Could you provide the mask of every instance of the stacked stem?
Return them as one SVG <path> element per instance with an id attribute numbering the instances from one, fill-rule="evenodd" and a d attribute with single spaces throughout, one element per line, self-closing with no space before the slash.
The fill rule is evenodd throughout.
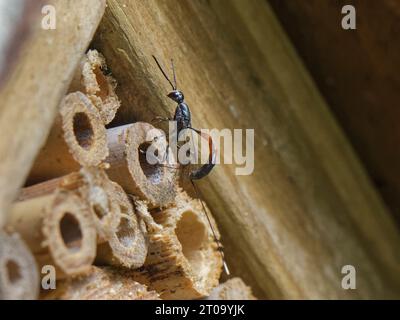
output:
<path id="1" fill-rule="evenodd" d="M 35 256 L 40 266 L 51 264 L 58 268 L 57 276 L 71 275 L 83 272 L 87 270 L 94 260 L 96 252 L 96 231 L 91 211 L 85 202 L 77 191 L 57 188 L 54 192 L 14 203 L 9 221 L 9 227 L 19 233 L 28 245 Z"/>
<path id="2" fill-rule="evenodd" d="M 27 300 L 36 299 L 39 291 L 39 277 L 37 267 L 34 258 L 29 250 L 18 234 L 8 234 L 0 230 L 0 300 L 14 300 L 25 299 Z"/>
<path id="3" fill-rule="evenodd" d="M 110 123 L 119 107 L 119 100 L 115 93 L 115 81 L 105 73 L 107 68 L 103 56 L 96 51 L 89 51 L 82 59 L 68 93 L 61 102 L 59 115 L 55 122 L 45 145 L 40 152 L 32 168 L 26 188 L 22 189 L 18 199 L 13 205 L 9 228 L 18 232 L 29 246 L 40 268 L 49 264 L 55 266 L 57 279 L 61 281 L 56 290 L 45 298 L 75 298 L 79 299 L 154 298 L 189 299 L 206 297 L 217 284 L 221 272 L 222 260 L 200 203 L 181 192 L 177 195 L 178 168 L 172 153 L 166 153 L 168 146 L 165 134 L 148 123 L 138 122 L 106 130 L 105 124 Z M 153 159 L 149 159 L 149 148 L 153 149 Z M 114 295 L 117 287 L 121 288 L 121 283 L 123 290 Z M 97 289 L 91 286 L 92 281 L 98 283 Z M 148 292 L 146 286 L 159 293 Z M 102 268 L 92 267 L 93 262 Z"/>
<path id="4" fill-rule="evenodd" d="M 57 289 L 47 294 L 42 298 L 46 299 L 73 300 L 158 300 L 159 296 L 156 292 L 148 290 L 146 286 L 135 281 L 122 270 L 110 268 L 102 268 L 92 267 L 88 273 L 79 277 L 65 280 L 58 284 Z"/>
<path id="5" fill-rule="evenodd" d="M 143 268 L 134 274 L 137 280 L 146 284 L 152 289 L 157 291 L 163 299 L 195 299 L 207 296 L 218 283 L 222 268 L 222 260 L 201 205 L 198 200 L 191 199 L 187 194 L 180 192 L 174 205 L 164 210 L 158 210 L 153 213 L 154 220 L 162 228 L 149 233 L 149 253 Z M 215 230 L 217 230 L 214 221 L 210 215 Z"/>

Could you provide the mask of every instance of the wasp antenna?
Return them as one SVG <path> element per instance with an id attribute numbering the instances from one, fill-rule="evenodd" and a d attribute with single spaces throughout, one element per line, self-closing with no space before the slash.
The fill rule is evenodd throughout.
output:
<path id="1" fill-rule="evenodd" d="M 200 198 L 199 191 L 193 180 L 190 180 L 193 187 L 197 196 L 200 201 L 201 204 L 205 215 L 207 219 L 215 241 L 218 247 L 218 251 L 219 251 L 223 262 L 223 266 L 227 276 L 231 275 L 227 265 L 223 251 L 222 245 L 221 244 L 216 235 L 215 231 L 213 227 L 209 216 L 206 210 L 203 200 Z"/>
<path id="2" fill-rule="evenodd" d="M 169 78 L 161 66 L 159 62 L 155 56 L 153 54 L 152 56 L 156 63 L 158 67 L 167 81 L 168 81 L 171 86 L 173 90 L 176 90 L 173 84 L 170 80 Z"/>
<path id="3" fill-rule="evenodd" d="M 173 74 L 173 78 L 174 82 L 175 90 L 177 90 L 177 83 L 175 70 L 174 66 L 174 62 L 172 58 L 171 60 L 171 66 Z"/>

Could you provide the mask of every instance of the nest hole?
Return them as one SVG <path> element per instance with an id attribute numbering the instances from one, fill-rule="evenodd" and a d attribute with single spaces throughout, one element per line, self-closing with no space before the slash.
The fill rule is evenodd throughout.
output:
<path id="1" fill-rule="evenodd" d="M 22 277 L 20 266 L 13 260 L 9 260 L 8 262 L 7 260 L 6 267 L 7 275 L 10 282 L 11 283 L 15 283 L 19 281 Z"/>
<path id="2" fill-rule="evenodd" d="M 153 184 L 157 184 L 161 182 L 162 178 L 163 171 L 162 169 L 162 165 L 158 164 L 153 165 L 148 162 L 146 157 L 148 148 L 151 146 L 151 142 L 147 142 L 140 145 L 138 151 L 140 165 L 143 172 L 148 180 Z M 157 156 L 158 158 L 158 150 L 155 150 L 154 154 L 156 158 Z"/>
<path id="3" fill-rule="evenodd" d="M 69 213 L 65 213 L 61 220 L 59 225 L 62 239 L 66 247 L 71 251 L 77 251 L 81 249 L 82 243 L 82 237 L 83 239 L 81 227 L 79 222 L 73 214 Z"/>
<path id="4" fill-rule="evenodd" d="M 73 120 L 73 129 L 75 138 L 78 143 L 83 149 L 88 150 L 90 149 L 93 143 L 93 139 L 94 133 L 92 125 L 89 116 L 85 113 L 83 112 L 79 112 L 74 115 Z"/>
<path id="5" fill-rule="evenodd" d="M 135 239 L 135 233 L 132 226 L 132 222 L 128 218 L 124 217 L 121 217 L 119 225 L 116 234 L 119 241 L 123 246 L 128 248 L 134 245 Z M 129 209 L 124 206 L 120 206 L 121 213 L 125 215 L 128 215 L 128 210 Z"/>
<path id="6" fill-rule="evenodd" d="M 119 241 L 123 246 L 128 248 L 132 246 L 134 243 L 134 233 L 131 226 L 130 225 L 130 220 L 122 216 L 119 226 L 118 225 L 117 237 Z"/>
<path id="7" fill-rule="evenodd" d="M 109 86 L 107 77 L 104 74 L 100 67 L 98 67 L 93 70 L 99 89 L 99 92 L 97 92 L 97 96 L 103 101 L 107 100 L 106 99 L 110 94 Z"/>
<path id="8" fill-rule="evenodd" d="M 207 233 L 204 225 L 193 212 L 189 211 L 185 211 L 181 216 L 176 226 L 175 233 L 178 239 L 181 244 L 183 254 L 188 261 L 192 268 L 195 273 L 199 274 L 202 268 L 203 262 L 203 256 L 201 251 L 206 247 L 207 243 Z"/>
<path id="9" fill-rule="evenodd" d="M 102 220 L 107 214 L 106 210 L 104 210 L 104 209 L 101 205 L 97 204 L 94 204 L 96 205 L 92 205 L 94 206 L 92 207 L 95 214 L 99 220 Z"/>

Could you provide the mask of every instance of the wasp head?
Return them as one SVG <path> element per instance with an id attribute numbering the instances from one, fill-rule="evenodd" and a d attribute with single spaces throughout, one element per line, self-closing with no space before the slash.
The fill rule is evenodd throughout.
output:
<path id="1" fill-rule="evenodd" d="M 173 90 L 175 91 L 170 92 L 167 96 L 174 101 L 178 103 L 182 103 L 184 100 L 184 96 L 182 92 L 178 90 Z"/>

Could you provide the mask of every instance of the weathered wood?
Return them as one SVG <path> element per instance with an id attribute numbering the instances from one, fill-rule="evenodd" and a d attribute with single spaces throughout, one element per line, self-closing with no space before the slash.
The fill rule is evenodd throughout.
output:
<path id="1" fill-rule="evenodd" d="M 250 284 L 258 297 L 287 298 L 376 298 L 400 296 L 400 283 L 398 275 L 400 263 L 399 234 L 349 145 L 291 46 L 267 3 L 263 1 L 163 1 L 129 2 L 118 0 L 110 0 L 94 45 L 104 54 L 118 84 L 117 93 L 123 103 L 119 121 L 126 124 L 136 118 L 148 122 L 155 116 L 171 116 L 175 105 L 165 97 L 169 87 L 152 60 L 152 53 L 165 62 L 174 57 L 179 85 L 191 107 L 194 127 L 225 128 L 255 128 L 255 170 L 251 176 L 237 176 L 232 165 L 220 165 L 199 185 L 220 226 L 228 264 L 232 270 Z M 354 265 L 357 271 L 357 290 L 345 290 L 341 289 L 342 267 L 348 264 Z"/>
<path id="2" fill-rule="evenodd" d="M 81 61 L 76 71 L 69 90 L 71 92 L 79 91 L 85 93 L 92 101 L 98 110 L 104 123 L 107 124 L 112 121 L 116 113 L 120 106 L 119 100 L 115 93 L 116 82 L 110 75 L 106 75 L 106 72 L 109 72 L 104 58 L 100 53 L 95 50 L 89 50 Z"/>
<path id="3" fill-rule="evenodd" d="M 214 288 L 210 295 L 207 298 L 207 300 L 254 300 L 256 299 L 253 294 L 250 287 L 245 284 L 241 278 L 235 277 L 219 285 L 218 287 Z"/>
<path id="4" fill-rule="evenodd" d="M 400 128 L 398 124 L 400 116 L 399 102 L 400 80 L 398 69 L 394 66 L 400 66 L 400 2 L 391 0 L 371 1 L 350 0 L 345 2 L 312 0 L 308 1 L 291 1 L 269 0 L 321 91 L 366 167 L 375 184 L 400 225 Z M 346 4 L 353 4 L 356 10 L 356 30 L 342 30 L 341 23 L 343 16 L 340 9 Z"/>
<path id="5" fill-rule="evenodd" d="M 36 21 L 36 29 L 15 67 L 14 71 L 0 93 L 0 136 L 3 137 L 0 143 L 0 226 L 4 224 L 9 206 L 16 195 L 18 188 L 22 185 L 36 154 L 43 143 L 48 133 L 55 115 L 56 108 L 67 89 L 78 63 L 87 47 L 102 16 L 105 6 L 105 0 L 91 0 L 82 2 L 59 0 L 54 0 L 49 3 L 55 5 L 58 23 L 56 30 L 42 30 L 40 21 Z"/>
<path id="6" fill-rule="evenodd" d="M 0 4 L 0 19 L 2 22 L 2 26 L 0 36 L 0 87 L 3 85 L 19 56 L 21 49 L 31 34 L 34 24 L 35 18 L 39 15 L 40 11 L 39 9 L 42 4 L 42 0 L 34 1 L 24 0 L 10 2 L 2 1 Z"/>
<path id="7" fill-rule="evenodd" d="M 56 290 L 50 290 L 42 296 L 42 299 L 53 300 L 53 299 L 64 300 L 159 300 L 159 295 L 154 291 L 148 290 L 146 286 L 135 281 L 130 277 L 129 272 L 122 270 L 103 267 L 104 268 L 92 267 L 90 271 L 86 274 L 78 277 L 65 280 L 58 283 Z"/>
<path id="8" fill-rule="evenodd" d="M 155 210 L 151 213 L 154 219 L 151 224 L 147 223 L 149 230 L 149 251 L 144 266 L 132 273 L 133 278 L 159 293 L 161 298 L 165 299 L 182 300 L 202 298 L 208 296 L 213 288 L 217 286 L 222 270 L 222 259 L 206 218 L 199 200 L 191 198 L 181 190 L 177 195 L 175 205 L 163 210 Z M 217 237 L 219 237 L 219 232 L 209 211 L 210 221 L 214 226 Z"/>

